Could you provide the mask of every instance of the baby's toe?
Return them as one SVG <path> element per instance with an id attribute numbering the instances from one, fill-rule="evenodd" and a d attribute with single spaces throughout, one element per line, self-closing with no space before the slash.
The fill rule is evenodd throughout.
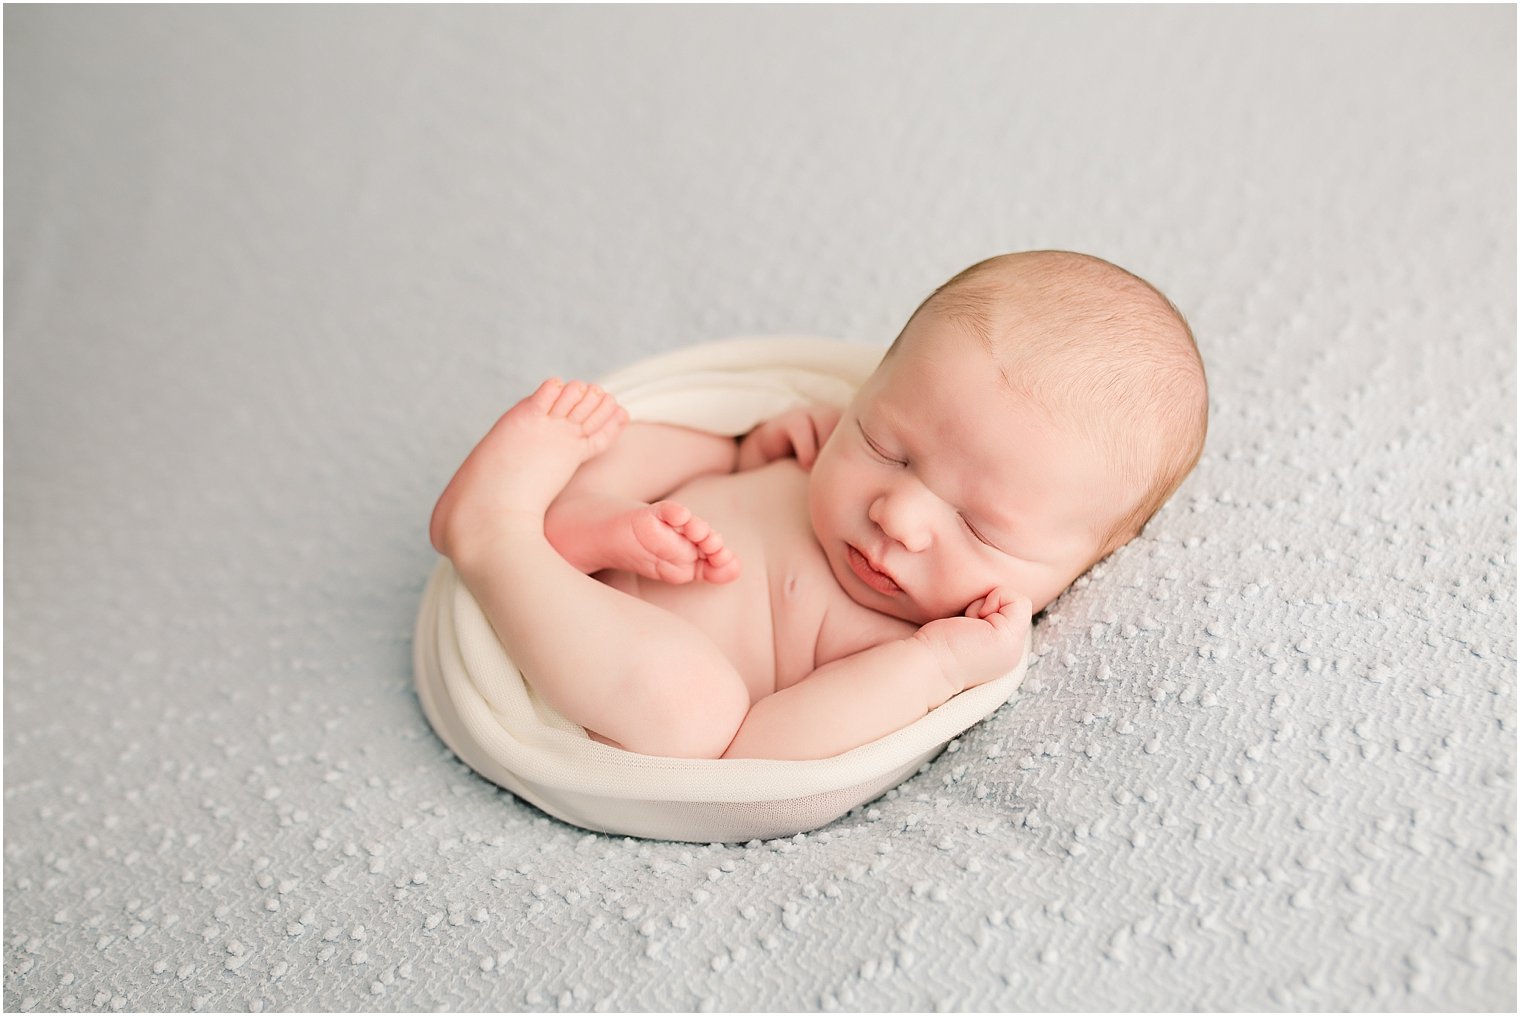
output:
<path id="1" fill-rule="evenodd" d="M 698 550 L 706 557 L 710 558 L 726 550 L 721 534 L 713 531 L 696 543 Z"/>
<path id="2" fill-rule="evenodd" d="M 692 518 L 690 510 L 678 502 L 672 501 L 661 501 L 650 505 L 650 509 L 659 521 L 673 528 L 678 530 Z"/>
<path id="3" fill-rule="evenodd" d="M 549 413 L 564 389 L 564 383 L 558 378 L 549 378 L 542 382 L 536 391 L 528 399 L 529 403 L 543 413 Z"/>
<path id="4" fill-rule="evenodd" d="M 740 560 L 726 547 L 701 562 L 702 579 L 711 584 L 721 584 L 733 581 L 739 577 L 741 570 Z"/>
<path id="5" fill-rule="evenodd" d="M 550 416 L 556 418 L 566 418 L 585 396 L 587 391 L 587 386 L 585 382 L 577 380 L 572 380 L 565 384 L 548 412 Z"/>
<path id="6" fill-rule="evenodd" d="M 694 564 L 699 556 L 697 549 L 681 533 L 680 526 L 690 518 L 690 510 L 676 502 L 658 502 L 633 518 L 633 533 L 640 550 L 640 561 L 635 567 L 640 573 L 667 582 L 691 581 Z"/>
<path id="7" fill-rule="evenodd" d="M 694 516 L 679 527 L 683 536 L 695 546 L 701 549 L 703 542 L 709 540 L 714 535 L 710 525 L 700 518 Z"/>
<path id="8" fill-rule="evenodd" d="M 584 423 L 591 417 L 594 412 L 602 406 L 605 396 L 599 387 L 593 384 L 587 386 L 580 400 L 569 410 L 567 417 L 571 422 Z"/>
<path id="9" fill-rule="evenodd" d="M 601 392 L 601 397 L 590 410 L 583 422 L 583 429 L 588 435 L 608 426 L 621 425 L 623 413 L 620 404 L 609 394 Z"/>

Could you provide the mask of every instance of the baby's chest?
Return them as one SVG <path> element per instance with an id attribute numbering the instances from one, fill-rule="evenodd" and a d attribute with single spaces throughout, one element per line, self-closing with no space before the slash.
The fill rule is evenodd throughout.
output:
<path id="1" fill-rule="evenodd" d="M 603 573 L 608 582 L 687 620 L 715 643 L 745 679 L 752 702 L 803 680 L 818 666 L 901 634 L 893 626 L 912 629 L 854 603 L 837 583 L 814 536 L 807 506 L 807 474 L 792 460 L 781 460 L 764 468 L 726 476 L 700 478 L 669 495 L 714 526 L 743 563 L 740 577 L 732 583 L 670 585 Z"/>
<path id="2" fill-rule="evenodd" d="M 832 576 L 827 561 L 812 535 L 810 525 L 804 525 L 800 530 L 781 533 L 767 543 L 767 590 L 773 630 L 773 691 L 786 688 L 805 678 L 822 662 L 818 658 L 820 640 L 826 620 L 832 614 L 854 607 Z"/>
<path id="3" fill-rule="evenodd" d="M 724 476 L 699 478 L 669 495 L 712 525 L 738 557 L 742 566 L 739 578 L 731 583 L 670 585 L 619 575 L 603 575 L 608 582 L 687 620 L 716 644 L 743 677 L 754 701 L 803 678 L 814 669 L 814 652 L 821 624 L 833 597 L 842 595 L 813 536 L 807 511 L 806 476 L 793 462 L 778 462 L 762 469 Z"/>
<path id="4" fill-rule="evenodd" d="M 741 578 L 720 586 L 671 587 L 668 592 L 684 591 L 671 599 L 669 605 L 706 632 L 744 675 L 753 701 L 796 682 L 814 670 L 814 654 L 821 623 L 835 597 L 843 596 L 812 533 L 807 507 L 807 475 L 790 460 L 782 460 L 763 468 L 729 476 L 698 479 L 672 496 L 714 525 L 742 561 Z"/>

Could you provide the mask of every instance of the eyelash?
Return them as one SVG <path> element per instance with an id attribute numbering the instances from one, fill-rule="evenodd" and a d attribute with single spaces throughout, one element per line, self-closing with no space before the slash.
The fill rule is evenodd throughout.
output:
<path id="1" fill-rule="evenodd" d="M 892 458 L 879 448 L 871 438 L 862 431 L 862 435 L 866 443 L 873 454 L 884 462 L 895 466 L 904 467 L 907 465 L 907 461 Z"/>
<path id="2" fill-rule="evenodd" d="M 994 545 L 981 534 L 970 522 L 963 513 L 958 513 L 959 517 L 962 522 L 975 538 L 984 544 L 995 549 Z"/>
<path id="3" fill-rule="evenodd" d="M 862 436 L 872 454 L 885 463 L 899 467 L 907 466 L 907 461 L 891 458 L 862 430 Z M 987 538 L 982 535 L 963 513 L 957 513 L 960 520 L 967 529 L 978 541 L 991 548 L 998 549 Z"/>

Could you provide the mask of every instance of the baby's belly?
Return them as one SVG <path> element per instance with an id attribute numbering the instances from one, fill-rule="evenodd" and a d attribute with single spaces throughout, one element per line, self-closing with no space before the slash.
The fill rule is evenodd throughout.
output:
<path id="1" fill-rule="evenodd" d="M 699 478 L 669 496 L 714 526 L 743 565 L 738 580 L 720 585 L 697 582 L 673 586 L 620 571 L 605 571 L 596 576 L 608 584 L 679 616 L 716 644 L 743 677 L 753 702 L 798 681 L 812 671 L 818 631 L 827 603 L 826 591 L 838 588 L 812 535 L 806 507 L 806 475 L 789 459 L 764 468 L 726 476 Z"/>

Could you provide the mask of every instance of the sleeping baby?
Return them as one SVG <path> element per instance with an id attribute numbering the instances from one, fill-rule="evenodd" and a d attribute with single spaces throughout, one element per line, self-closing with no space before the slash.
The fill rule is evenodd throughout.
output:
<path id="1" fill-rule="evenodd" d="M 1105 261 L 1075 253 L 1042 251 L 992 257 L 959 273 L 924 300 L 846 409 L 806 406 L 769 420 L 738 439 L 675 426 L 636 422 L 596 385 L 549 380 L 503 415 L 462 463 L 434 509 L 430 532 L 536 694 L 598 741 L 652 756 L 811 759 L 837 755 L 905 727 L 957 694 L 1009 672 L 1022 657 L 1030 620 L 1088 568 L 1134 537 L 1180 484 L 1201 455 L 1207 416 L 1206 375 L 1190 330 L 1174 306 L 1147 282 Z"/>

